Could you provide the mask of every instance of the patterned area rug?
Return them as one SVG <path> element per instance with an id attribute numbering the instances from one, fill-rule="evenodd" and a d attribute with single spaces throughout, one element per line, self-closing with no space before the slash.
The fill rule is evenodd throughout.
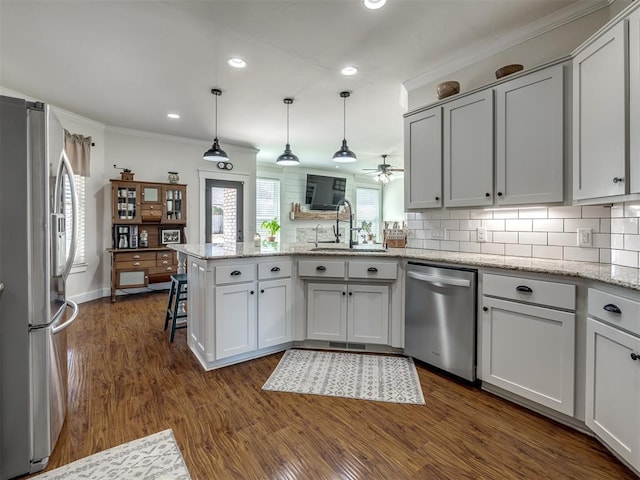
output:
<path id="1" fill-rule="evenodd" d="M 389 402 L 415 404 L 425 404 L 418 376 L 412 358 L 396 356 L 327 352 L 310 350 L 292 349 L 286 352 L 262 389 L 287 392 L 323 395 Z"/>
<path id="2" fill-rule="evenodd" d="M 82 479 L 101 480 L 190 480 L 191 478 L 185 465 L 181 452 L 176 444 L 171 428 L 158 433 L 129 442 L 95 454 L 54 470 L 31 478 L 34 480 L 78 480 Z"/>

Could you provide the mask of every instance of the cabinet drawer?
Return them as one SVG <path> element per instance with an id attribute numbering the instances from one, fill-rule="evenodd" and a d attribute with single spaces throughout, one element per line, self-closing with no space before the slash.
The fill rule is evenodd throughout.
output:
<path id="1" fill-rule="evenodd" d="M 157 252 L 156 255 L 156 259 L 159 260 L 169 260 L 174 263 L 177 261 L 177 252 L 173 251 L 166 251 L 162 252 Z"/>
<path id="2" fill-rule="evenodd" d="M 162 219 L 163 213 L 162 208 L 159 206 L 153 209 L 149 208 L 149 206 L 145 206 L 145 208 L 141 209 L 141 216 L 143 221 L 158 221 L 158 222 Z"/>
<path id="3" fill-rule="evenodd" d="M 316 260 L 303 260 L 299 261 L 299 275 L 305 277 L 316 277 L 339 278 L 344 278 L 346 269 L 344 261 L 331 261 L 320 259 Z"/>
<path id="4" fill-rule="evenodd" d="M 262 263 L 258 265 L 258 276 L 259 280 L 268 279 L 290 277 L 292 269 L 292 261 L 281 261 L 279 262 L 274 262 Z"/>
<path id="5" fill-rule="evenodd" d="M 397 279 L 397 262 L 363 261 L 349 261 L 348 268 L 348 277 L 351 278 L 386 279 Z"/>
<path id="6" fill-rule="evenodd" d="M 177 266 L 173 265 L 169 266 L 158 266 L 152 267 L 148 269 L 150 275 L 164 274 L 164 273 L 168 274 L 172 274 L 177 272 Z"/>
<path id="7" fill-rule="evenodd" d="M 155 260 L 156 256 L 155 252 L 126 252 L 124 253 L 118 253 L 114 254 L 115 256 L 115 261 L 119 263 L 120 262 L 136 261 Z"/>
<path id="8" fill-rule="evenodd" d="M 116 267 L 117 270 L 134 270 L 155 267 L 156 265 L 156 259 L 152 260 L 135 260 L 122 262 L 120 261 L 117 262 Z"/>
<path id="9" fill-rule="evenodd" d="M 569 310 L 575 310 L 575 285 L 529 279 L 522 277 L 512 277 L 489 274 L 483 274 L 483 294 L 485 295 L 542 305 Z"/>
<path id="10" fill-rule="evenodd" d="M 256 268 L 255 264 L 249 264 L 245 265 L 219 266 L 215 268 L 215 281 L 217 285 L 224 284 L 246 282 L 256 280 Z"/>
<path id="11" fill-rule="evenodd" d="M 597 318 L 640 336 L 640 301 L 635 301 L 594 289 L 588 289 L 588 314 L 593 317 Z"/>

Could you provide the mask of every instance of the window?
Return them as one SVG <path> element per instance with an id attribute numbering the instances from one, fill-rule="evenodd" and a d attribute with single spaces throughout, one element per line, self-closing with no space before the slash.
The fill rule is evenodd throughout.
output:
<path id="1" fill-rule="evenodd" d="M 78 265 L 86 263 L 85 250 L 85 176 L 74 175 L 78 205 L 77 206 L 78 212 L 76 239 L 76 252 L 73 264 Z M 73 220 L 71 202 L 71 193 L 68 182 L 64 182 L 65 200 L 66 231 L 71 232 L 73 227 L 72 222 Z M 68 253 L 71 243 L 71 235 L 66 235 L 66 247 Z"/>
<path id="2" fill-rule="evenodd" d="M 362 221 L 371 222 L 371 232 L 376 235 L 376 240 L 381 241 L 382 239 L 378 237 L 380 233 L 380 190 L 377 188 L 356 187 L 356 227 L 362 227 Z M 360 236 L 366 235 L 364 231 L 361 231 Z"/>
<path id="3" fill-rule="evenodd" d="M 269 235 L 268 231 L 261 228 L 260 226 L 264 220 L 270 220 L 276 217 L 281 224 L 280 213 L 280 184 L 279 180 L 262 178 L 256 178 L 256 230 L 264 240 Z"/>

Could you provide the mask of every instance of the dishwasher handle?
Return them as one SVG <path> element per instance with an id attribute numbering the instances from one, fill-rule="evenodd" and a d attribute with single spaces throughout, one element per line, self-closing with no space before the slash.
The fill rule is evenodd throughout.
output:
<path id="1" fill-rule="evenodd" d="M 444 285 L 462 287 L 467 287 L 467 288 L 471 286 L 471 280 L 433 275 L 419 273 L 414 271 L 410 271 L 406 273 L 408 277 L 421 281 L 432 283 L 438 283 Z"/>

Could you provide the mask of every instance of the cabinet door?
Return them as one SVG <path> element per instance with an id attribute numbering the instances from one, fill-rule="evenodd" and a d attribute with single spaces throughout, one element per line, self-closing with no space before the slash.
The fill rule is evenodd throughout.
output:
<path id="1" fill-rule="evenodd" d="M 162 223 L 171 224 L 182 224 L 186 223 L 186 187 L 182 185 L 167 185 L 162 187 L 163 215 Z"/>
<path id="2" fill-rule="evenodd" d="M 290 278 L 259 282 L 258 313 L 258 348 L 263 348 L 281 344 L 292 341 L 293 337 L 292 312 L 293 305 L 292 296 L 292 282 Z"/>
<path id="3" fill-rule="evenodd" d="M 389 286 L 373 285 L 358 285 L 348 284 L 347 327 L 347 342 L 357 342 L 375 344 L 388 344 L 389 318 Z"/>
<path id="4" fill-rule="evenodd" d="M 405 209 L 429 208 L 442 206 L 442 111 L 440 106 L 432 109 L 409 116 L 405 120 L 404 132 L 405 152 Z"/>
<path id="5" fill-rule="evenodd" d="M 162 204 L 162 189 L 161 185 L 149 184 L 140 184 L 141 199 L 141 203 L 148 205 L 158 205 Z"/>
<path id="6" fill-rule="evenodd" d="M 140 192 L 138 184 L 130 182 L 112 182 L 112 223 L 140 223 Z"/>
<path id="7" fill-rule="evenodd" d="M 347 286 L 345 285 L 310 283 L 307 286 L 307 338 L 317 340 L 322 340 L 346 342 L 347 317 L 347 302 L 346 298 Z"/>
<path id="8" fill-rule="evenodd" d="M 630 124 L 629 126 L 630 136 L 630 193 L 640 193 L 640 9 L 637 9 L 629 15 L 629 91 Z"/>
<path id="9" fill-rule="evenodd" d="M 563 96 L 563 65 L 558 65 L 499 85 L 496 90 L 496 205 L 516 205 L 563 201 L 564 143 Z"/>
<path id="10" fill-rule="evenodd" d="M 493 152 L 493 90 L 485 90 L 445 104 L 443 108 L 444 132 L 444 205 L 450 207 L 485 206 L 493 204 L 494 159 Z"/>
<path id="11" fill-rule="evenodd" d="M 562 413 L 573 416 L 574 406 L 574 346 L 575 314 L 549 309 L 484 297 L 484 306 L 482 340 L 482 381 L 499 387 Z"/>
<path id="12" fill-rule="evenodd" d="M 626 157 L 625 139 L 626 135 L 627 61 L 627 22 L 623 21 L 600 37 L 574 58 L 573 65 L 573 153 L 574 199 L 582 199 L 604 197 L 628 193 L 627 182 L 625 177 Z"/>
<path id="13" fill-rule="evenodd" d="M 257 346 L 256 283 L 252 282 L 215 288 L 215 332 L 216 360 L 256 350 Z"/>
<path id="14" fill-rule="evenodd" d="M 215 360 L 214 351 L 214 345 L 212 341 L 207 339 L 207 330 L 213 328 L 214 322 L 214 318 L 206 318 L 206 308 L 207 290 L 206 273 L 204 265 L 194 261 L 190 261 L 187 271 L 188 281 L 188 297 L 187 320 L 188 342 L 191 349 L 197 351 L 201 357 L 206 358 L 208 362 Z"/>
<path id="15" fill-rule="evenodd" d="M 636 468 L 640 468 L 640 410 L 639 406 L 640 392 L 640 360 L 633 360 L 630 354 L 640 354 L 640 338 L 628 334 L 588 317 L 587 321 L 586 386 L 586 404 L 585 423 L 612 449 Z"/>

